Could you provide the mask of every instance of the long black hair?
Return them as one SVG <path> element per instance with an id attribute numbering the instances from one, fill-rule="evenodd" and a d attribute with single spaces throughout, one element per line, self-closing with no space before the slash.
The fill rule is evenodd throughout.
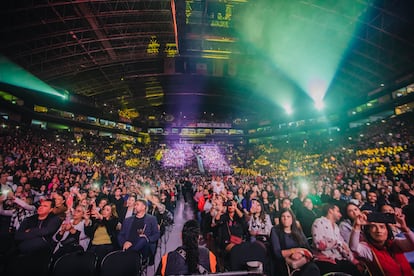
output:
<path id="1" fill-rule="evenodd" d="M 186 252 L 186 261 L 188 268 L 188 273 L 198 273 L 199 255 L 198 245 L 200 233 L 200 228 L 198 222 L 195 220 L 188 220 L 184 225 L 182 231 L 182 237 L 183 247 Z"/>
<path id="2" fill-rule="evenodd" d="M 259 204 L 261 206 L 261 210 L 258 217 L 259 217 L 261 223 L 265 224 L 266 222 L 266 214 L 263 202 L 257 199 L 253 199 L 252 201 L 256 201 L 258 205 Z"/>
<path id="3" fill-rule="evenodd" d="M 296 241 L 300 247 L 307 248 L 309 248 L 309 245 L 307 241 L 301 228 L 299 228 L 296 218 L 296 217 L 292 210 L 288 208 L 285 208 L 280 211 L 279 218 L 279 225 L 277 226 L 281 237 L 280 241 L 282 249 L 286 249 L 285 241 L 284 236 L 285 232 L 284 231 L 284 227 L 281 222 L 281 218 L 283 214 L 287 212 L 292 216 L 291 235 L 294 241 Z"/>
<path id="4" fill-rule="evenodd" d="M 348 207 L 350 206 L 354 206 L 358 208 L 359 209 L 360 209 L 358 205 L 352 202 L 348 202 L 350 203 L 347 203 L 345 208 L 344 217 L 345 219 L 349 219 L 352 223 L 353 222 L 353 218 L 352 220 L 348 215 Z"/>
<path id="5" fill-rule="evenodd" d="M 369 224 L 364 226 L 363 231 L 365 238 L 367 241 L 369 243 L 373 245 L 375 244 L 375 240 L 372 237 L 369 231 L 372 226 L 372 225 Z M 394 238 L 394 237 L 391 226 L 387 223 L 385 223 L 386 228 L 388 233 L 387 235 L 387 239 L 384 245 L 388 248 L 389 246 L 389 242 L 393 240 Z"/>

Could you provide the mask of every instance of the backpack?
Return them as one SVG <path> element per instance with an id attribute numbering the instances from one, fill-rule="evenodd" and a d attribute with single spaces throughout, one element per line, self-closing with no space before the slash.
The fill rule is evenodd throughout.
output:
<path id="1" fill-rule="evenodd" d="M 207 269 L 200 264 L 197 265 L 198 273 L 201 274 L 207 274 L 209 273 Z M 176 251 L 185 261 L 186 259 L 186 252 L 183 248 L 179 247 L 181 248 L 177 248 Z"/>

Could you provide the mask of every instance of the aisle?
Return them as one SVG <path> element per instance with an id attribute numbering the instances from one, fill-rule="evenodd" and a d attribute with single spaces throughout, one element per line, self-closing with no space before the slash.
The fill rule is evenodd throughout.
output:
<path id="1" fill-rule="evenodd" d="M 148 267 L 146 276 L 152 276 L 154 275 L 159 263 L 162 256 L 168 252 L 174 250 L 182 244 L 181 239 L 181 234 L 182 228 L 185 222 L 191 219 L 194 219 L 194 214 L 192 209 L 190 205 L 185 203 L 183 197 L 181 197 L 177 204 L 176 208 L 174 212 L 174 225 L 170 226 L 162 238 L 159 244 L 155 258 L 154 266 Z"/>

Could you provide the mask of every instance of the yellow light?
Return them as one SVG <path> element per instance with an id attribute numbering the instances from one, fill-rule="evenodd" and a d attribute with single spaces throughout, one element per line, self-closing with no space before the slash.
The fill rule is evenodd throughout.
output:
<path id="1" fill-rule="evenodd" d="M 225 54 L 229 54 L 233 53 L 231 51 L 219 50 L 204 50 L 201 52 L 212 53 Z"/>
<path id="2" fill-rule="evenodd" d="M 147 53 L 151 55 L 155 55 L 159 53 L 160 44 L 158 42 L 156 36 L 151 36 L 151 38 L 147 48 Z"/>
<path id="3" fill-rule="evenodd" d="M 202 54 L 201 56 L 202 58 L 217 59 L 230 59 L 230 57 L 228 56 L 220 55 L 206 54 Z"/>
<path id="4" fill-rule="evenodd" d="M 214 42 L 226 42 L 233 43 L 237 41 L 235 38 L 227 37 L 208 37 L 204 40 Z"/>
<path id="5" fill-rule="evenodd" d="M 34 111 L 37 112 L 42 113 L 46 113 L 48 112 L 48 108 L 41 106 L 35 105 L 34 107 Z"/>
<path id="6" fill-rule="evenodd" d="M 178 53 L 177 47 L 175 43 L 166 43 L 166 47 L 165 52 L 167 57 L 175 57 Z"/>

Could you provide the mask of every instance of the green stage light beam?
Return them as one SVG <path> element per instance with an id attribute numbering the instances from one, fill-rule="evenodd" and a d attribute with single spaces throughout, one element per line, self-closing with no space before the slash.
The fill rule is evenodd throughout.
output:
<path id="1" fill-rule="evenodd" d="M 62 93 L 58 91 L 24 69 L 3 56 L 0 56 L 0 82 L 1 82 L 15 86 L 25 88 L 31 90 L 59 97 L 65 100 L 69 97 L 66 93 Z"/>
<path id="2" fill-rule="evenodd" d="M 294 92 L 299 89 L 292 82 L 274 68 L 273 64 L 264 63 L 264 64 L 255 60 L 244 61 L 244 66 L 240 67 L 239 70 L 240 75 L 247 79 L 250 84 L 251 82 L 252 91 L 254 92 L 253 97 L 257 95 L 261 96 L 273 104 L 274 106 L 286 111 L 286 106 L 294 107 L 296 99 L 295 95 L 298 93 Z"/>
<path id="3" fill-rule="evenodd" d="M 352 41 L 355 32 L 358 28 L 362 18 L 368 11 L 370 6 L 369 2 L 364 2 L 344 0 L 330 1 L 295 1 L 270 0 L 272 1 L 251 1 L 243 12 L 242 19 L 236 30 L 246 42 L 271 59 L 274 65 L 311 97 L 315 103 L 321 103 L 323 100 L 343 58 Z M 259 78 L 261 74 L 256 74 Z"/>

